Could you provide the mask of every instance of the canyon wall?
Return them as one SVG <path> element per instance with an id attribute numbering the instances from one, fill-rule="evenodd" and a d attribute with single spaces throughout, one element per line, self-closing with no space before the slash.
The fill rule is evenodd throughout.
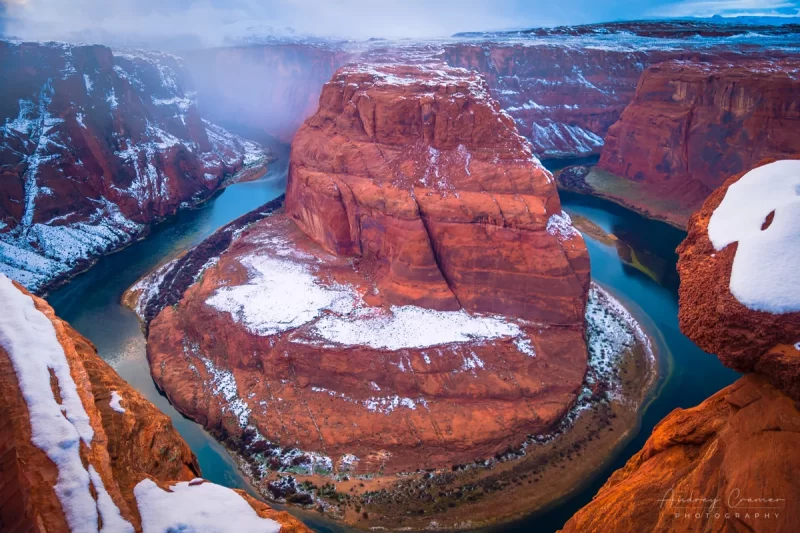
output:
<path id="1" fill-rule="evenodd" d="M 752 531 L 757 532 L 794 531 L 800 528 L 800 514 L 795 503 L 800 497 L 800 489 L 794 473 L 800 468 L 800 457 L 795 451 L 800 444 L 800 363 L 800 304 L 796 289 L 796 253 L 797 187 L 800 180 L 800 161 L 783 162 L 777 167 L 767 167 L 731 178 L 715 191 L 691 219 L 688 237 L 679 248 L 680 298 L 680 323 L 682 331 L 702 348 L 717 354 L 725 365 L 748 374 L 692 409 L 676 409 L 657 425 L 641 451 L 611 477 L 592 500 L 565 525 L 564 532 L 593 531 Z M 755 309 L 741 302 L 736 276 L 746 276 L 746 285 L 760 294 L 774 292 L 782 295 L 784 309 Z M 773 257 L 753 252 L 754 242 L 766 244 Z"/>
<path id="2" fill-rule="evenodd" d="M 0 270 L 32 290 L 43 291 L 90 263 L 96 256 L 119 247 L 146 232 L 148 224 L 172 214 L 182 206 L 205 199 L 237 171 L 262 172 L 268 155 L 258 146 L 204 120 L 198 112 L 190 82 L 180 60 L 170 55 L 150 53 L 114 53 L 103 46 L 80 46 L 0 41 L 0 77 L 3 81 L 4 98 L 0 108 Z"/>
<path id="3" fill-rule="evenodd" d="M 0 476 L 3 498 L 0 508 L 0 528 L 4 531 L 36 531 L 40 532 L 97 531 L 100 523 L 103 531 L 128 532 L 148 530 L 217 527 L 224 522 L 254 525 L 253 531 L 308 532 L 307 528 L 286 513 L 279 513 L 244 494 L 202 481 L 195 456 L 164 414 L 126 383 L 98 355 L 93 345 L 58 317 L 45 301 L 33 296 L 0 273 L 0 298 L 3 303 L 0 331 L 0 450 L 3 465 Z M 203 514 L 191 506 L 205 506 Z M 156 502 L 166 502 L 166 509 Z"/>
<path id="4" fill-rule="evenodd" d="M 668 56 L 669 52 L 602 49 L 593 49 L 570 45 L 525 46 L 519 43 L 488 42 L 484 43 L 456 43 L 444 47 L 443 58 L 451 65 L 476 70 L 485 76 L 492 92 L 507 112 L 515 119 L 519 131 L 530 140 L 534 151 L 540 158 L 581 157 L 600 153 L 606 131 L 616 121 L 633 96 L 637 82 L 646 64 Z"/>
<path id="5" fill-rule="evenodd" d="M 752 167 L 764 158 L 792 157 L 800 153 L 800 103 L 796 96 L 800 91 L 800 61 L 792 58 L 773 59 L 765 57 L 730 61 L 722 58 L 709 61 L 668 61 L 648 67 L 639 81 L 635 97 L 622 114 L 619 121 L 609 128 L 598 167 L 636 182 L 654 198 L 672 198 L 690 210 L 698 209 L 704 199 L 728 177 Z"/>

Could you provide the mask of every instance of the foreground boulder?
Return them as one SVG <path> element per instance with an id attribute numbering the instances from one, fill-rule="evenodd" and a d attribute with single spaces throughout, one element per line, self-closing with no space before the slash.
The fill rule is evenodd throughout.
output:
<path id="1" fill-rule="evenodd" d="M 777 161 L 730 179 L 713 194 L 690 222 L 689 235 L 680 247 L 680 328 L 702 348 L 716 353 L 725 365 L 748 374 L 693 409 L 677 409 L 658 424 L 642 450 L 609 479 L 592 501 L 566 524 L 564 532 L 583 531 L 795 531 L 800 529 L 800 514 L 796 505 L 800 492 L 795 473 L 800 469 L 800 456 L 795 451 L 800 445 L 800 411 L 798 404 L 800 341 L 800 296 L 797 275 L 798 186 L 800 182 L 800 161 Z"/>
<path id="2" fill-rule="evenodd" d="M 175 530 L 191 526 L 201 531 L 217 525 L 219 531 L 309 531 L 286 513 L 278 513 L 246 495 L 199 479 L 200 471 L 194 454 L 174 429 L 169 419 L 126 383 L 98 355 L 93 345 L 55 315 L 51 307 L 0 274 L 0 299 L 3 303 L 0 330 L 0 453 L 3 459 L 0 480 L 4 498 L 0 511 L 0 527 L 5 531 L 97 531 L 100 523 L 103 531 L 126 532 Z"/>
<path id="3" fill-rule="evenodd" d="M 716 190 L 692 218 L 688 236 L 680 246 L 678 268 L 681 279 L 679 326 L 704 351 L 716 354 L 725 365 L 741 372 L 758 372 L 768 377 L 773 384 L 796 400 L 800 400 L 800 312 L 798 253 L 794 238 L 797 233 L 800 209 L 800 159 L 766 163 L 750 172 L 732 177 Z"/>

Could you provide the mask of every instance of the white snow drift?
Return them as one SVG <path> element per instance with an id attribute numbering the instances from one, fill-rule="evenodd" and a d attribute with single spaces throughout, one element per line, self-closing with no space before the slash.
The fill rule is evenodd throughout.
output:
<path id="1" fill-rule="evenodd" d="M 230 489 L 207 482 L 180 482 L 170 487 L 171 492 L 163 490 L 150 479 L 144 479 L 134 489 L 134 493 L 142 520 L 143 533 L 181 532 L 186 533 L 279 533 L 281 525 L 272 520 L 259 517 L 253 508 L 238 494 Z"/>
<path id="2" fill-rule="evenodd" d="M 732 268 L 730 290 L 734 297 L 750 309 L 778 314 L 800 311 L 800 209 L 800 160 L 782 160 L 753 169 L 728 188 L 724 199 L 713 213 L 708 226 L 708 236 L 717 251 L 735 242 L 739 242 Z M 774 212 L 774 217 L 767 229 L 761 229 L 769 214 Z"/>

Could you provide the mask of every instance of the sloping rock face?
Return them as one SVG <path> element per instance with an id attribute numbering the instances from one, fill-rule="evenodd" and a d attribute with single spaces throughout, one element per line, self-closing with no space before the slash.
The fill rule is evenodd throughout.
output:
<path id="1" fill-rule="evenodd" d="M 425 67 L 344 68 L 323 88 L 319 110 L 298 132 L 293 143 L 286 203 L 287 213 L 307 235 L 333 254 L 358 258 L 393 304 L 417 304 L 434 309 L 499 313 L 542 322 L 575 325 L 582 324 L 589 278 L 588 254 L 582 241 L 562 213 L 553 178 L 537 161 L 524 139 L 516 133 L 513 120 L 489 98 L 484 80 L 461 69 L 438 70 Z"/>
<path id="2" fill-rule="evenodd" d="M 124 381 L 98 355 L 92 344 L 55 315 L 50 306 L 0 274 L 0 290 L 4 306 L 0 329 L 0 444 L 3 468 L 0 472 L 0 485 L 3 489 L 3 504 L 0 508 L 0 527 L 5 531 L 97 531 L 99 517 L 105 527 L 113 531 L 142 531 L 142 518 L 147 518 L 149 509 L 136 499 L 134 488 L 152 480 L 160 487 L 181 486 L 202 505 L 200 490 L 185 485 L 200 474 L 195 456 L 173 427 L 170 420 Z M 287 526 L 282 531 L 309 531 L 294 519 L 233 491 L 219 487 L 223 493 L 249 503 L 259 516 L 270 518 Z M 61 420 L 47 418 L 53 408 Z M 183 519 L 175 512 L 176 525 Z"/>
<path id="3" fill-rule="evenodd" d="M 217 48 L 192 52 L 185 55 L 188 70 L 195 81 L 203 113 L 216 121 L 234 120 L 258 131 L 263 131 L 288 144 L 304 120 L 315 112 L 321 89 L 335 71 L 352 57 L 352 53 L 345 50 L 336 43 L 318 44 L 287 43 Z"/>
<path id="4" fill-rule="evenodd" d="M 732 186 L 745 177 L 741 175 L 730 179 L 707 199 L 702 209 L 691 218 L 688 238 L 679 246 L 680 302 L 680 323 L 682 331 L 705 350 L 716 353 L 725 365 L 748 374 L 693 409 L 677 409 L 659 423 L 643 448 L 603 486 L 591 503 L 579 511 L 565 526 L 564 532 L 597 531 L 794 531 L 800 528 L 800 513 L 795 503 L 800 497 L 800 488 L 793 473 L 800 469 L 800 457 L 795 451 L 800 444 L 800 373 L 799 312 L 776 313 L 752 310 L 741 303 L 731 292 L 731 274 L 740 243 L 733 243 L 717 250 L 709 238 L 709 224 Z M 791 196 L 781 199 L 774 211 L 765 210 L 760 238 L 793 240 L 794 234 L 767 232 L 778 217 L 791 216 L 795 204 Z M 766 261 L 760 274 L 775 283 L 786 282 L 769 276 L 776 265 Z M 757 182 L 746 196 L 759 203 Z M 763 188 L 779 187 L 778 180 L 763 179 Z M 746 220 L 745 208 L 731 215 Z M 732 228 L 739 223 L 727 221 Z"/>
<path id="5" fill-rule="evenodd" d="M 145 232 L 149 223 L 175 213 L 180 206 L 205 199 L 237 171 L 261 172 L 267 156 L 261 148 L 203 120 L 197 111 L 191 86 L 179 58 L 160 54 L 115 54 L 101 46 L 0 42 L 0 72 L 5 96 L 0 108 L 0 270 L 33 290 L 44 291 L 98 255 L 121 246 Z"/>
<path id="6" fill-rule="evenodd" d="M 760 58 L 732 62 L 725 59 L 706 61 L 667 61 L 649 67 L 642 76 L 633 100 L 607 134 L 599 165 L 602 169 L 640 183 L 656 197 L 673 197 L 690 208 L 697 209 L 708 195 L 729 177 L 752 167 L 764 158 L 790 157 L 800 153 L 800 104 L 796 97 L 800 88 L 800 62 L 795 58 L 774 59 Z"/>
<path id="7" fill-rule="evenodd" d="M 314 472 L 392 473 L 445 467 L 494 454 L 557 425 L 576 400 L 588 365 L 583 323 L 590 270 L 585 245 L 561 211 L 554 184 L 476 75 L 461 70 L 414 67 L 345 67 L 324 87 L 318 112 L 298 131 L 293 146 L 285 214 L 276 214 L 239 231 L 231 246 L 203 272 L 177 305 L 165 307 L 149 325 L 148 354 L 154 379 L 178 408 L 271 468 L 285 467 Z"/>
<path id="8" fill-rule="evenodd" d="M 793 503 L 800 497 L 800 488 L 793 473 L 798 469 L 797 447 L 800 443 L 800 414 L 796 402 L 771 385 L 763 376 L 749 374 L 692 409 L 677 409 L 658 424 L 642 450 L 610 478 L 590 503 L 568 521 L 562 532 L 610 531 L 621 532 L 659 531 L 692 532 L 715 531 L 750 531 L 759 532 L 796 531 L 800 526 L 800 514 Z"/>

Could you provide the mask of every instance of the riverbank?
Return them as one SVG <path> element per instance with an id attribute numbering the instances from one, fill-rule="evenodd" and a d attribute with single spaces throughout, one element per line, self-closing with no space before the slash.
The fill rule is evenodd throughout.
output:
<path id="1" fill-rule="evenodd" d="M 253 182 L 262 179 L 268 175 L 269 164 L 275 162 L 277 158 L 273 155 L 269 155 L 257 162 L 246 166 L 226 177 L 220 187 L 205 191 L 190 200 L 179 205 L 175 211 L 168 216 L 154 219 L 150 223 L 139 225 L 138 231 L 131 234 L 129 238 L 120 240 L 96 256 L 82 258 L 76 262 L 71 269 L 58 273 L 49 281 L 39 286 L 33 293 L 44 298 L 54 291 L 64 286 L 77 276 L 86 273 L 103 257 L 117 253 L 147 238 L 155 228 L 170 221 L 183 211 L 199 208 L 216 197 L 229 186 L 239 183 Z"/>
<path id="2" fill-rule="evenodd" d="M 664 222 L 680 230 L 685 230 L 690 216 L 695 211 L 697 206 L 688 206 L 673 198 L 668 197 L 639 182 L 620 177 L 595 166 L 574 165 L 562 168 L 553 173 L 559 189 L 576 193 L 595 196 L 614 202 L 647 218 Z"/>

